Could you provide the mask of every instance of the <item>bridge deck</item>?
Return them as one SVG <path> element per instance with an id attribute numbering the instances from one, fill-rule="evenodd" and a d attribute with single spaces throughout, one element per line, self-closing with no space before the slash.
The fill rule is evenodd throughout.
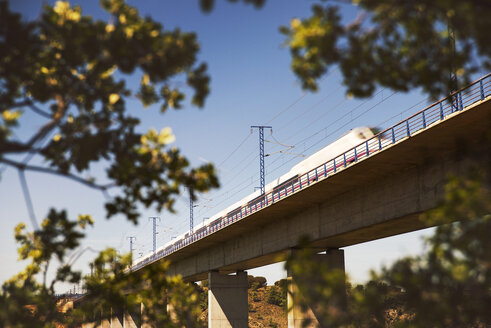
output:
<path id="1" fill-rule="evenodd" d="M 309 234 L 312 239 L 311 246 L 319 249 L 338 248 L 420 229 L 426 227 L 418 217 L 422 212 L 435 207 L 442 198 L 445 178 L 450 171 L 455 172 L 467 167 L 465 162 L 479 162 L 480 152 L 491 153 L 489 134 L 491 123 L 491 97 L 448 115 L 445 120 L 433 122 L 431 127 L 417 131 L 374 154 L 365 158 L 335 174 L 312 184 L 308 187 L 260 210 L 172 253 L 164 258 L 171 261 L 170 273 L 181 274 L 190 280 L 205 280 L 207 271 L 218 270 L 225 273 L 248 269 L 277 262 L 281 253 L 295 246 L 301 234 Z"/>

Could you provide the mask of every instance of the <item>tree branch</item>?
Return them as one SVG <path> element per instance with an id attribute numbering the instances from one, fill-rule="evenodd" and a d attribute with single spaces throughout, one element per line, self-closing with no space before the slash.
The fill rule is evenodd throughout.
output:
<path id="1" fill-rule="evenodd" d="M 13 104 L 13 105 L 6 108 L 2 108 L 4 109 L 11 108 L 15 108 L 27 106 L 29 102 L 29 100 L 25 99 L 27 100 L 24 100 L 20 102 Z"/>
<path id="2" fill-rule="evenodd" d="M 3 142 L 0 146 L 0 154 L 9 153 L 15 153 L 34 152 L 39 152 L 39 149 L 35 149 L 28 147 L 28 145 L 27 144 L 15 141 L 12 141 L 8 142 Z"/>
<path id="3" fill-rule="evenodd" d="M 18 168 L 18 173 L 23 193 L 26 204 L 28 210 L 29 216 L 33 225 L 33 229 L 35 230 L 39 230 L 39 226 L 36 218 L 33 206 L 28 187 L 24 172 L 23 170 L 19 169 Z"/>
<path id="4" fill-rule="evenodd" d="M 97 250 L 96 250 L 90 246 L 88 246 L 81 249 L 80 248 L 71 255 L 69 259 L 66 263 L 71 266 L 75 264 L 75 263 L 86 251 L 90 251 L 95 253 L 99 253 L 101 251 Z"/>
<path id="5" fill-rule="evenodd" d="M 0 161 L 6 164 L 14 167 L 20 170 L 26 170 L 56 175 L 68 178 L 85 185 L 92 188 L 103 191 L 103 192 L 110 188 L 117 187 L 114 183 L 104 185 L 100 185 L 78 176 L 70 173 L 67 173 L 45 167 L 30 165 L 13 161 L 6 158 L 1 158 Z"/>
<path id="6" fill-rule="evenodd" d="M 43 287 L 46 288 L 46 282 L 48 267 L 49 269 L 50 260 L 47 260 L 45 266 L 43 273 Z"/>
<path id="7" fill-rule="evenodd" d="M 41 109 L 37 106 L 34 103 L 31 99 L 27 98 L 24 99 L 24 100 L 14 104 L 8 108 L 10 108 L 29 107 L 31 110 L 40 115 L 46 118 L 51 119 L 52 117 L 53 116 L 49 113 Z"/>
<path id="8" fill-rule="evenodd" d="M 49 119 L 53 117 L 52 116 L 50 113 L 46 112 L 35 105 L 33 101 L 30 99 L 26 99 L 24 103 L 25 103 L 25 106 L 28 106 L 31 110 L 40 115 L 44 117 Z"/>
<path id="9" fill-rule="evenodd" d="M 61 95 L 56 95 L 55 97 L 58 104 L 58 109 L 53 115 L 51 121 L 46 124 L 30 139 L 26 145 L 30 149 L 37 141 L 41 139 L 45 136 L 57 125 L 64 115 L 68 107 L 65 101 Z"/>
<path id="10" fill-rule="evenodd" d="M 13 153 L 30 152 L 35 143 L 44 138 L 60 121 L 63 117 L 66 111 L 67 107 L 64 100 L 61 96 L 57 95 L 56 98 L 58 105 L 58 110 L 51 116 L 38 108 L 31 102 L 30 106 L 28 98 L 24 103 L 39 114 L 44 116 L 48 115 L 47 117 L 52 119 L 50 121 L 40 128 L 38 132 L 30 138 L 30 139 L 27 143 L 13 142 L 5 142 L 0 145 L 0 153 Z M 41 112 L 37 112 L 38 110 Z"/>

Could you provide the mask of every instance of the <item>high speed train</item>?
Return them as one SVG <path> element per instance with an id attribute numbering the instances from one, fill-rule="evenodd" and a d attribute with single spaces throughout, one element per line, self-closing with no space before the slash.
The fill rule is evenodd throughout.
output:
<path id="1" fill-rule="evenodd" d="M 158 248 L 155 253 L 148 254 L 133 265 L 132 270 L 136 270 L 173 252 L 213 233 L 228 225 L 233 223 L 254 212 L 272 204 L 305 187 L 323 177 L 345 167 L 362 156 L 367 155 L 381 147 L 380 143 L 387 141 L 380 138 L 373 138 L 378 130 L 367 127 L 358 127 L 349 131 L 333 142 L 311 155 L 292 167 L 288 172 L 272 181 L 265 186 L 265 195 L 258 190 L 202 222 L 196 226 L 193 232 L 186 232 Z"/>

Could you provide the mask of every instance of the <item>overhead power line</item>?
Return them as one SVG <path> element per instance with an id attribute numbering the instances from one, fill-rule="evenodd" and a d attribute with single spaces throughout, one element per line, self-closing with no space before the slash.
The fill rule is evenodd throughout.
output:
<path id="1" fill-rule="evenodd" d="M 304 91 L 302 95 L 298 98 L 291 104 L 281 111 L 275 116 L 267 122 L 265 123 L 268 124 L 269 124 L 277 118 L 286 112 L 290 109 L 292 108 L 301 100 L 306 96 L 309 95 L 307 94 L 309 93 Z"/>
<path id="2" fill-rule="evenodd" d="M 319 105 L 326 100 L 331 96 L 342 88 L 342 84 L 335 89 L 316 103 L 313 105 L 309 107 L 304 111 L 276 130 L 278 131 L 282 130 L 289 125 L 294 122 L 298 122 L 299 118 L 300 118 L 305 115 L 309 112 L 314 109 Z"/>
<path id="3" fill-rule="evenodd" d="M 266 123 L 267 124 L 269 124 L 283 114 L 292 108 L 299 102 L 309 94 L 309 92 L 305 91 L 303 91 L 302 95 L 295 100 L 292 103 L 282 110 Z M 319 81 L 322 82 L 327 79 L 330 75 L 338 69 L 338 66 L 336 66 L 327 74 Z"/>
<path id="4" fill-rule="evenodd" d="M 350 115 L 359 108 L 366 104 L 370 101 L 373 100 L 373 97 L 364 101 L 345 113 L 345 114 L 338 119 L 332 122 L 328 125 L 324 127 L 316 132 L 306 137 L 299 141 L 295 144 L 296 146 L 308 140 L 325 131 L 330 127 L 337 123 L 349 115 Z M 280 156 L 271 163 L 272 164 L 273 164 L 282 158 L 282 156 Z M 294 134 L 286 139 L 288 140 L 297 135 L 299 134 L 297 133 Z M 382 90 L 378 92 L 375 96 L 376 96 L 383 92 L 386 89 L 382 89 Z M 390 96 L 388 97 L 383 99 L 382 102 L 390 98 Z M 348 122 L 351 122 L 355 119 L 352 119 Z M 283 165 L 289 162 L 289 161 L 286 162 L 282 164 Z M 339 105 L 339 104 L 335 106 L 336 109 Z M 333 134 L 332 133 L 327 136 L 325 137 L 327 137 Z M 380 102 L 376 104 L 377 106 Z M 329 110 L 329 112 L 331 111 L 333 110 Z"/>
<path id="5" fill-rule="evenodd" d="M 229 159 L 234 155 L 241 146 L 245 143 L 252 133 L 252 132 L 248 134 L 234 150 L 217 166 L 220 167 Z"/>
<path id="6" fill-rule="evenodd" d="M 358 115 L 357 116 L 330 133 L 327 136 L 316 142 L 306 149 L 304 150 L 306 151 L 310 150 L 312 148 L 317 145 L 324 140 L 340 130 L 344 128 L 349 124 L 370 111 L 383 102 L 390 98 L 394 95 L 398 93 L 397 92 L 393 92 L 392 94 L 378 102 Z M 317 132 L 309 137 L 305 138 L 301 141 L 298 143 L 300 143 L 320 133 L 321 132 L 334 124 L 339 122 L 342 118 L 346 117 L 349 113 L 348 113 L 344 115 L 344 116 L 333 122 L 328 126 Z M 286 164 L 292 161 L 293 159 L 287 161 L 273 169 L 270 173 L 274 172 Z"/>

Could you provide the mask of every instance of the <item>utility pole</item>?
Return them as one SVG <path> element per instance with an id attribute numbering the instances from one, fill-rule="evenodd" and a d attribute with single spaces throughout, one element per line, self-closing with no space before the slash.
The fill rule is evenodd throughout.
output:
<path id="1" fill-rule="evenodd" d="M 133 240 L 136 240 L 136 236 L 130 236 L 126 238 L 129 239 L 130 243 L 130 251 L 132 258 L 131 262 L 132 260 L 133 262 Z"/>
<path id="2" fill-rule="evenodd" d="M 448 21 L 447 26 L 448 31 L 449 45 L 451 49 L 450 70 L 450 77 L 449 75 L 450 83 L 450 88 L 451 86 L 450 94 L 458 90 L 457 68 L 455 63 L 456 51 L 456 39 L 454 30 L 449 17 Z M 454 94 L 451 99 L 452 107 L 452 112 L 458 110 L 459 106 L 458 104 L 459 100 L 459 94 Z"/>
<path id="3" fill-rule="evenodd" d="M 130 236 L 126 238 L 130 240 L 130 253 L 133 253 L 133 240 L 136 240 L 136 236 Z"/>
<path id="4" fill-rule="evenodd" d="M 190 234 L 194 233 L 193 232 L 194 224 L 194 212 L 193 214 L 194 203 L 191 194 L 190 195 Z"/>
<path id="5" fill-rule="evenodd" d="M 260 183 L 261 195 L 265 195 L 265 180 L 264 155 L 264 128 L 268 128 L 270 129 L 273 127 L 269 126 L 251 126 L 251 130 L 253 128 L 258 128 L 259 132 L 259 147 L 260 153 L 259 157 L 260 163 Z"/>
<path id="6" fill-rule="evenodd" d="M 153 220 L 153 252 L 155 255 L 156 249 L 156 235 L 159 233 L 156 230 L 156 223 L 157 219 L 158 219 L 160 223 L 160 217 L 149 217 L 149 220 Z"/>
<path id="7" fill-rule="evenodd" d="M 192 234 L 194 230 L 194 207 L 200 206 L 198 205 L 200 204 L 196 204 L 195 205 L 190 193 L 189 199 L 190 199 L 190 234 Z"/>
<path id="8" fill-rule="evenodd" d="M 453 27 L 452 28 L 451 24 L 449 19 L 447 26 L 448 31 L 449 45 L 451 49 L 451 55 L 452 57 L 450 61 L 450 81 L 452 90 L 449 90 L 452 92 L 457 90 L 458 88 L 458 83 L 457 79 L 456 68 L 454 65 L 455 56 L 456 50 L 456 42 L 455 33 Z"/>

